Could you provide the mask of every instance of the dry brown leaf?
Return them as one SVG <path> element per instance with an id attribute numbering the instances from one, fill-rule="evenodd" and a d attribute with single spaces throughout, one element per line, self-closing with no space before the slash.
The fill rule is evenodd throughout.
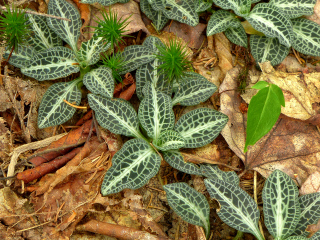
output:
<path id="1" fill-rule="evenodd" d="M 184 41 L 188 43 L 188 47 L 198 49 L 201 47 L 205 40 L 205 36 L 204 31 L 206 27 L 206 24 L 200 23 L 197 26 L 193 27 L 186 24 L 175 21 L 173 21 L 171 25 L 166 26 L 163 30 L 163 31 L 173 33 L 178 37 L 182 38 Z"/>
<path id="2" fill-rule="evenodd" d="M 90 21 L 91 13 L 91 9 L 89 5 L 90 4 L 84 4 L 79 2 L 79 0 L 72 0 L 77 6 L 80 12 L 81 19 L 83 20 L 83 23 L 81 28 L 80 31 L 83 32 L 83 28 L 87 27 L 89 25 Z"/>
<path id="3" fill-rule="evenodd" d="M 1 148 L 0 155 L 0 159 L 7 159 L 9 158 L 10 146 L 10 133 L 8 129 L 5 125 L 5 123 L 4 119 L 0 117 L 0 150 Z"/>
<path id="4" fill-rule="evenodd" d="M 110 8 L 112 12 L 116 12 L 117 13 L 118 21 L 121 17 L 123 21 L 124 20 L 129 17 L 130 17 L 128 21 L 129 23 L 125 29 L 123 29 L 127 32 L 123 33 L 127 35 L 129 34 L 140 31 L 141 30 L 148 34 L 149 35 L 150 34 L 148 30 L 145 26 L 141 18 L 140 8 L 139 7 L 138 3 L 137 3 L 132 0 L 131 0 L 127 3 L 119 3 L 104 7 L 105 11 L 109 11 L 109 7 Z M 101 8 L 101 6 L 94 4 L 92 5 L 98 7 L 96 8 L 92 8 L 91 13 L 91 18 L 89 26 L 97 26 L 97 25 L 96 21 L 99 19 L 103 19 L 100 8 Z M 89 28 L 90 35 L 90 39 L 92 37 L 94 30 L 94 28 Z"/>
<path id="5" fill-rule="evenodd" d="M 308 120 L 316 121 L 315 117 L 316 118 L 320 118 L 320 115 L 316 116 L 320 113 L 319 104 L 320 106 L 320 73 L 316 72 L 312 73 L 286 73 L 273 70 L 275 69 L 268 63 L 262 63 L 261 65 L 262 73 L 260 77 L 259 81 L 265 81 L 270 83 L 275 84 L 283 90 L 285 99 L 285 105 L 287 106 L 281 108 L 281 113 L 289 117 L 304 120 Z M 252 97 L 258 91 L 250 88 L 246 93 L 242 95 L 243 99 L 248 103 Z M 252 86 L 255 82 L 251 82 Z"/>
<path id="6" fill-rule="evenodd" d="M 225 36 L 223 33 L 219 33 L 214 35 L 215 43 L 215 51 L 218 57 L 219 61 L 219 63 L 218 64 L 224 76 L 230 69 L 234 68 L 233 67 L 233 64 L 231 50 L 231 46 L 230 42 Z"/>
<path id="7" fill-rule="evenodd" d="M 302 185 L 299 191 L 300 195 L 310 194 L 311 193 L 320 192 L 320 172 L 318 171 L 316 171 L 307 178 L 307 179 Z"/>
<path id="8" fill-rule="evenodd" d="M 275 169 L 281 170 L 293 177 L 296 173 L 298 183 L 301 184 L 308 178 L 308 176 L 318 170 L 320 165 L 320 133 L 316 127 L 300 121 L 296 121 L 288 119 L 279 119 L 272 130 L 264 137 L 253 146 L 250 146 L 248 151 L 245 155 L 243 151 L 245 143 L 246 115 L 241 113 L 239 108 L 241 102 L 241 98 L 237 90 L 232 90 L 237 88 L 237 76 L 239 73 L 239 68 L 235 68 L 228 72 L 224 81 L 220 86 L 221 100 L 221 111 L 230 117 L 228 122 L 222 133 L 229 146 L 244 163 L 246 169 L 254 169 L 266 177 Z"/>

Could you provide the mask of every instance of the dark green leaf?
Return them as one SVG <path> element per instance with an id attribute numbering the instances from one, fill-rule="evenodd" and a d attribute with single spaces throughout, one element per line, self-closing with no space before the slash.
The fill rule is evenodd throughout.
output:
<path id="1" fill-rule="evenodd" d="M 113 156 L 112 161 L 112 166 L 107 172 L 104 178 L 104 180 L 101 186 L 101 194 L 104 196 L 114 193 L 120 192 L 122 190 L 126 188 L 133 189 L 137 189 L 141 187 L 147 183 L 159 170 L 161 162 L 161 158 L 145 140 L 141 139 L 131 139 L 125 143 L 121 149 Z"/>
<path id="2" fill-rule="evenodd" d="M 29 63 L 29 62 L 33 57 L 36 54 L 34 49 L 32 47 L 20 46 L 17 51 L 13 51 L 9 61 L 10 64 L 14 66 L 19 68 L 23 68 L 27 66 Z M 4 55 L 3 58 L 7 59 L 9 55 L 11 50 L 7 49 L 7 50 Z"/>
<path id="3" fill-rule="evenodd" d="M 38 126 L 40 129 L 65 123 L 67 121 L 72 117 L 76 110 L 77 109 L 73 107 L 64 102 L 64 100 L 79 106 L 81 99 L 81 91 L 78 87 L 78 85 L 81 81 L 81 79 L 77 79 L 70 82 L 64 82 L 56 83 L 49 87 L 42 99 L 39 107 L 38 114 Z"/>
<path id="4" fill-rule="evenodd" d="M 150 4 L 149 5 L 148 0 L 140 0 L 140 7 L 142 12 L 151 20 L 152 20 L 153 26 L 157 29 L 155 30 L 159 31 L 166 25 L 169 20 L 163 13 L 162 11 L 158 11 L 154 10 Z"/>
<path id="5" fill-rule="evenodd" d="M 179 133 L 178 133 L 173 130 L 165 130 L 167 131 L 162 131 L 157 139 L 153 141 L 153 145 L 159 150 L 162 151 L 166 151 L 183 148 L 185 145 L 185 143 L 183 137 L 181 137 Z"/>
<path id="6" fill-rule="evenodd" d="M 285 239 L 291 235 L 294 231 L 299 221 L 301 211 L 300 210 L 299 202 L 298 197 L 299 193 L 296 185 L 292 179 L 286 174 L 279 170 L 275 170 L 268 178 L 264 186 L 262 194 L 263 202 L 264 221 L 267 228 L 270 234 L 276 239 Z"/>
<path id="7" fill-rule="evenodd" d="M 207 238 L 210 236 L 210 224 L 209 220 L 210 210 L 208 202 L 204 195 L 201 194 L 191 187 L 185 183 L 175 183 L 169 184 L 163 186 L 164 190 L 166 191 L 167 197 L 168 202 L 171 208 L 185 221 L 189 223 L 203 227 L 205 231 Z"/>
<path id="8" fill-rule="evenodd" d="M 233 43 L 240 46 L 247 48 L 248 46 L 248 40 L 247 35 L 244 28 L 239 21 L 238 23 L 237 21 L 237 26 L 235 27 L 230 27 L 226 30 L 224 32 L 225 36 Z"/>
<path id="9" fill-rule="evenodd" d="M 251 8 L 251 1 L 249 0 L 213 0 L 214 3 L 221 8 L 226 10 L 231 9 L 238 15 L 242 17 L 246 17 L 249 13 Z"/>
<path id="10" fill-rule="evenodd" d="M 178 121 L 175 126 L 175 131 L 179 132 L 184 139 L 186 143 L 185 148 L 195 148 L 203 146 L 213 141 L 224 127 L 228 121 L 228 117 L 224 114 L 219 112 L 212 109 L 204 108 L 199 108 L 187 113 L 181 117 Z"/>
<path id="11" fill-rule="evenodd" d="M 220 168 L 216 165 L 210 164 L 201 164 L 200 167 L 201 174 L 211 179 L 218 179 L 229 182 L 230 183 L 239 186 L 240 181 L 238 175 L 233 171 L 226 172 L 219 169 Z"/>
<path id="12" fill-rule="evenodd" d="M 273 5 L 280 9 L 285 16 L 289 18 L 295 18 L 300 17 L 304 15 L 312 15 L 314 11 L 314 7 L 316 2 L 316 0 L 302 0 L 304 1 L 298 0 L 270 0 L 269 4 Z"/>
<path id="13" fill-rule="evenodd" d="M 238 24 L 236 23 L 240 22 L 236 17 L 236 15 L 225 10 L 218 10 L 212 14 L 208 23 L 207 30 L 207 36 L 209 36 L 213 35 L 217 33 L 223 32 L 229 28 L 232 27 L 238 27 Z"/>

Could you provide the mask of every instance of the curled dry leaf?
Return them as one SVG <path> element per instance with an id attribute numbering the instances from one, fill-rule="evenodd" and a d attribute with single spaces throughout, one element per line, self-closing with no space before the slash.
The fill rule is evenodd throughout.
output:
<path id="1" fill-rule="evenodd" d="M 90 10 L 91 10 L 88 4 L 84 4 L 79 2 L 79 0 L 72 0 L 77 6 L 80 12 L 81 19 L 83 20 L 83 24 L 81 28 L 81 32 L 83 32 L 83 28 L 87 27 L 89 25 L 90 21 L 90 15 L 91 17 Z"/>
<path id="2" fill-rule="evenodd" d="M 215 51 L 218 57 L 219 61 L 219 63 L 218 64 L 224 76 L 230 69 L 234 68 L 233 67 L 233 64 L 231 50 L 231 44 L 229 40 L 227 39 L 223 33 L 219 33 L 214 35 L 215 43 Z"/>
<path id="3" fill-rule="evenodd" d="M 275 69 L 268 63 L 262 63 L 261 65 L 262 73 L 260 77 L 259 81 L 265 81 L 276 85 L 281 88 L 284 94 L 285 100 L 285 107 L 281 109 L 281 113 L 289 117 L 298 119 L 303 120 L 307 120 L 315 125 L 320 124 L 320 72 L 308 73 L 286 73 L 273 70 Z M 243 99 L 248 103 L 257 90 L 251 89 L 246 91 L 246 93 L 242 95 Z M 254 84 L 253 82 L 250 84 Z"/>
<path id="4" fill-rule="evenodd" d="M 316 171 L 307 178 L 307 179 L 302 185 L 299 191 L 300 195 L 310 194 L 311 193 L 320 192 L 320 172 L 318 171 Z"/>
<path id="5" fill-rule="evenodd" d="M 10 151 L 10 133 L 8 129 L 5 125 L 5 123 L 4 119 L 0 117 L 0 150 L 1 148 L 0 154 L 0 158 L 3 159 L 3 160 L 8 158 L 8 155 Z"/>
<path id="6" fill-rule="evenodd" d="M 278 169 L 288 174 L 292 177 L 296 176 L 297 181 L 301 184 L 313 173 L 318 170 L 320 163 L 320 134 L 317 127 L 301 121 L 297 121 L 285 118 L 280 118 L 271 131 L 254 145 L 249 147 L 246 154 L 243 153 L 245 143 L 246 123 L 246 114 L 242 114 L 239 108 L 241 103 L 241 98 L 237 90 L 237 77 L 239 73 L 239 69 L 235 68 L 228 72 L 219 90 L 221 94 L 221 112 L 229 116 L 229 120 L 226 126 L 221 132 L 229 146 L 244 163 L 246 169 L 253 169 L 259 172 L 266 178 L 273 170 Z"/>

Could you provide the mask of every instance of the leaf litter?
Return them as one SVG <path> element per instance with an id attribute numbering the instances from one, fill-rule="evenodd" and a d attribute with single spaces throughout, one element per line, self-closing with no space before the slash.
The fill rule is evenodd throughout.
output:
<path id="1" fill-rule="evenodd" d="M 178 181 L 188 181 L 199 191 L 206 194 L 201 177 L 182 174 L 163 163 L 161 173 L 150 180 L 149 184 L 138 190 L 128 190 L 106 197 L 100 196 L 100 187 L 103 176 L 111 164 L 111 156 L 122 147 L 122 138 L 91 124 L 90 117 L 77 126 L 86 126 L 86 130 L 79 135 L 73 135 L 80 127 L 68 133 L 63 139 L 70 137 L 70 142 L 60 139 L 61 146 L 54 146 L 55 142 L 45 149 L 55 150 L 53 156 L 49 157 L 35 153 L 28 153 L 27 158 L 34 154 L 49 163 L 54 159 L 71 151 L 76 146 L 83 146 L 66 165 L 55 172 L 44 176 L 37 182 L 23 186 L 20 181 L 15 181 L 15 189 L 23 190 L 27 198 L 18 197 L 17 193 L 6 187 L 1 189 L 0 201 L 5 208 L 0 208 L 1 229 L 9 230 L 4 236 L 14 236 L 26 239 L 67 239 L 78 234 L 83 230 L 99 233 L 104 233 L 93 227 L 107 223 L 109 227 L 126 226 L 129 233 L 148 234 L 155 239 L 168 239 L 167 233 L 171 239 L 204 239 L 201 229 L 185 223 L 169 209 L 160 184 Z M 237 76 L 241 71 L 239 67 L 234 68 L 235 61 L 230 43 L 222 33 L 208 39 L 206 46 L 204 38 L 197 38 L 193 32 L 202 32 L 204 25 L 191 29 L 190 33 L 186 33 L 179 23 L 173 22 L 171 30 L 176 34 L 162 33 L 162 39 L 166 39 L 170 36 L 180 36 L 183 42 L 194 48 L 190 53 L 198 58 L 193 68 L 218 86 L 222 83 L 220 89 L 221 103 L 217 94 L 208 101 L 199 106 L 207 105 L 217 109 L 221 105 L 221 110 L 231 118 L 222 134 L 225 140 L 221 136 L 207 146 L 187 153 L 201 159 L 217 160 L 234 168 L 242 167 L 241 159 L 247 172 L 243 173 L 239 184 L 251 194 L 253 175 L 249 170 L 254 169 L 266 177 L 275 169 L 280 169 L 292 176 L 301 187 L 301 194 L 319 191 L 319 141 L 319 129 L 308 123 L 316 123 L 319 100 L 318 72 L 290 74 L 277 72 L 267 67 L 264 69 L 264 80 L 277 84 L 284 90 L 289 109 L 283 111 L 283 115 L 271 132 L 250 149 L 246 155 L 243 154 L 245 138 L 246 116 L 245 111 L 240 111 L 243 102 L 237 90 L 238 86 Z M 39 130 L 36 125 L 37 110 L 41 97 L 50 84 L 10 77 L 10 81 L 0 85 L 0 112 L 8 112 L 20 115 L 19 121 L 15 120 L 18 126 L 22 123 L 21 119 L 29 115 L 26 128 L 22 128 L 25 135 L 22 139 L 26 142 L 51 137 L 54 129 Z M 125 4 L 115 4 L 110 8 L 118 12 L 118 17 L 131 16 L 127 34 L 139 32 L 136 42 L 140 42 L 141 31 L 146 34 L 153 33 L 142 21 L 138 4 L 132 0 Z M 16 146 L 12 144 L 12 130 L 6 118 L 0 118 L 0 148 L 5 149 L 0 156 L 9 160 L 8 154 L 15 153 Z M 86 25 L 94 25 L 93 20 L 101 6 L 94 4 L 88 7 L 77 0 L 72 1 L 79 6 L 81 15 L 84 22 L 82 29 L 86 33 Z M 295 62 L 289 55 L 280 67 L 286 68 L 288 72 L 303 71 L 303 67 Z M 222 231 L 217 216 L 214 216 L 215 225 L 220 231 L 215 231 L 213 239 L 223 239 L 230 236 L 231 230 L 227 228 Z M 284 79 L 290 79 L 302 89 L 299 93 L 285 88 Z M 123 98 L 130 99 L 133 93 L 134 83 L 130 82 L 129 90 L 121 88 Z M 248 91 L 241 97 L 248 102 L 253 94 Z M 179 106 L 174 111 L 178 114 L 190 110 Z M 250 80 L 258 80 L 257 72 L 253 71 Z M 46 9 L 44 1 L 39 1 L 42 9 Z M 299 110 L 299 120 L 292 119 Z M 302 96 L 304 91 L 309 93 L 308 97 Z M 137 235 L 139 239 L 144 239 L 143 235 Z M 20 96 L 19 101 L 12 96 Z M 120 227 L 116 234 L 125 228 Z M 18 138 L 19 134 L 15 134 L 14 139 Z M 168 217 L 172 223 L 168 225 Z M 302 86 L 300 80 L 306 83 Z M 32 192 L 30 196 L 25 193 Z M 89 221 L 83 222 L 84 218 Z M 25 107 L 34 104 L 29 108 Z"/>

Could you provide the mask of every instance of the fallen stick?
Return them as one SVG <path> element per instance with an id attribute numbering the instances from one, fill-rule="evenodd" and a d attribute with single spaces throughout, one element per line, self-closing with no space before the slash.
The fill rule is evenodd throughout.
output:
<path id="1" fill-rule="evenodd" d="M 76 229 L 78 231 L 87 231 L 91 232 L 105 235 L 119 239 L 126 240 L 137 240 L 135 239 L 144 240 L 169 240 L 169 238 L 153 235 L 147 232 L 138 230 L 133 228 L 117 225 L 104 222 L 100 222 L 95 220 L 91 220 L 86 223 L 82 225 L 77 226 Z"/>
<path id="2" fill-rule="evenodd" d="M 81 148 L 75 148 L 70 152 L 63 156 L 61 156 L 47 163 L 44 163 L 32 169 L 29 169 L 24 171 L 17 174 L 17 178 L 18 180 L 22 180 L 26 183 L 28 183 L 45 175 L 49 173 L 53 172 L 58 169 L 64 165 L 69 161 L 72 159 L 80 152 Z"/>

